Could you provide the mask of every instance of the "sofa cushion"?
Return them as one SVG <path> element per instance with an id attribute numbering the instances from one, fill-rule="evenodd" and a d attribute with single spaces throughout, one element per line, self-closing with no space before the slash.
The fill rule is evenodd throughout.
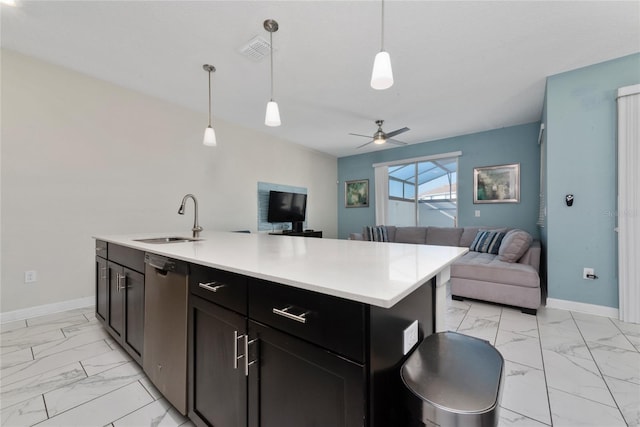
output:
<path id="1" fill-rule="evenodd" d="M 475 252 L 470 251 L 451 265 L 451 277 L 506 284 L 527 287 L 540 287 L 538 273 L 530 264 L 510 263 L 499 260 L 497 256 L 485 253 Z"/>
<path id="2" fill-rule="evenodd" d="M 428 227 L 426 237 L 426 244 L 430 245 L 449 246 L 458 246 L 463 230 L 462 228 L 444 227 Z"/>
<path id="3" fill-rule="evenodd" d="M 498 252 L 498 258 L 502 261 L 513 263 L 519 260 L 529 248 L 533 240 L 531 235 L 526 231 L 518 229 L 513 229 L 506 233 L 505 237 L 503 239 Z"/>
<path id="4" fill-rule="evenodd" d="M 396 233 L 397 227 L 395 226 L 385 226 L 387 231 L 388 241 L 391 242 L 396 242 Z"/>
<path id="5" fill-rule="evenodd" d="M 426 244 L 426 239 L 427 227 L 397 227 L 395 235 L 395 242 L 400 243 Z"/>
<path id="6" fill-rule="evenodd" d="M 494 256 L 498 254 L 500 245 L 505 235 L 505 233 L 498 231 L 484 231 L 478 231 L 477 235 L 469 248 L 471 252 L 472 251 L 493 254 Z"/>
<path id="7" fill-rule="evenodd" d="M 387 233 L 387 230 L 385 226 L 365 226 L 363 232 L 364 240 L 370 241 L 387 242 L 389 241 Z"/>

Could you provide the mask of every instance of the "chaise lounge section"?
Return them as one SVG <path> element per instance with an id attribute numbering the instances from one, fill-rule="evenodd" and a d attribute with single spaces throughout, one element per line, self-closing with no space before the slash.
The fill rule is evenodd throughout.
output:
<path id="1" fill-rule="evenodd" d="M 541 248 L 540 242 L 533 239 L 528 232 L 517 229 L 478 227 L 412 227 L 379 226 L 375 227 L 364 227 L 362 233 L 351 233 L 349 239 L 354 240 L 365 240 L 387 242 L 449 246 L 470 247 L 470 251 L 451 265 L 451 284 L 452 299 L 470 298 L 518 307 L 525 313 L 535 314 L 541 303 L 541 293 L 539 273 Z"/>

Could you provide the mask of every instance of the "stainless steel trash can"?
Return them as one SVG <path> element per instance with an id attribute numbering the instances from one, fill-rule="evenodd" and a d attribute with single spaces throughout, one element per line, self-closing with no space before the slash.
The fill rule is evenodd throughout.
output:
<path id="1" fill-rule="evenodd" d="M 499 409 L 504 377 L 504 359 L 496 349 L 486 341 L 454 332 L 442 332 L 431 335 L 424 339 L 401 367 L 401 377 L 406 389 L 406 403 L 411 415 L 413 426 L 497 426 L 499 418 Z"/>

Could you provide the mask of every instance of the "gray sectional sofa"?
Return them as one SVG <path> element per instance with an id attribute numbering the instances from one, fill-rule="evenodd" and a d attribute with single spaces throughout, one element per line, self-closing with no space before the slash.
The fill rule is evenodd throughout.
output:
<path id="1" fill-rule="evenodd" d="M 531 238 L 527 232 L 515 229 L 482 227 L 464 227 L 456 228 L 434 227 L 410 227 L 379 226 L 364 228 L 362 233 L 351 233 L 349 238 L 353 240 L 366 240 L 447 246 L 469 247 L 470 251 L 451 265 L 451 292 L 454 299 L 470 298 L 519 307 L 524 313 L 534 314 L 541 303 L 541 293 L 539 272 L 541 249 L 540 242 Z"/>

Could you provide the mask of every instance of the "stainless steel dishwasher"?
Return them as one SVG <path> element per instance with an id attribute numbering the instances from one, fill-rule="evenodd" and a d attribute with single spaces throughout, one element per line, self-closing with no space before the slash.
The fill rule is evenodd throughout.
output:
<path id="1" fill-rule="evenodd" d="M 149 253 L 145 253 L 145 317 L 143 363 L 143 368 L 148 377 L 169 402 L 185 416 L 187 412 L 187 327 L 188 263 Z"/>

